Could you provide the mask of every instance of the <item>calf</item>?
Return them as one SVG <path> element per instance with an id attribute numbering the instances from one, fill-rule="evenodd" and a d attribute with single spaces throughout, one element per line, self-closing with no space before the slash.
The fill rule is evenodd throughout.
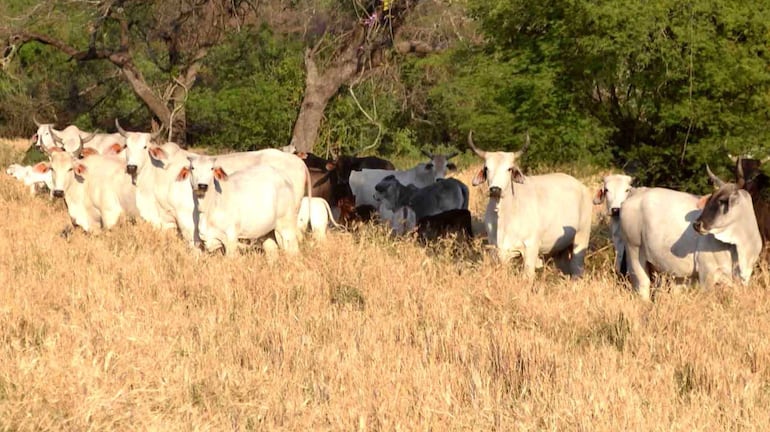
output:
<path id="1" fill-rule="evenodd" d="M 301 232 L 305 232 L 308 228 L 308 224 L 312 228 L 312 232 L 315 239 L 321 241 L 326 238 L 326 231 L 330 222 L 336 227 L 341 228 L 334 220 L 331 209 L 328 203 L 325 199 L 318 197 L 307 198 L 306 196 L 302 201 L 298 215 L 298 227 Z"/>
<path id="2" fill-rule="evenodd" d="M 39 186 L 43 184 L 51 191 L 53 182 L 50 170 L 46 166 L 46 162 L 41 162 L 33 166 L 25 166 L 17 164 L 12 164 L 6 169 L 6 173 L 12 176 L 23 183 L 28 187 L 31 195 L 35 195 Z"/>
<path id="3" fill-rule="evenodd" d="M 355 206 L 355 201 L 353 196 L 340 198 L 337 204 L 339 211 L 338 221 L 345 226 L 349 226 L 353 223 L 366 223 L 372 221 L 377 217 L 378 211 L 376 207 L 371 205 Z"/>
<path id="4" fill-rule="evenodd" d="M 627 175 L 616 175 L 608 175 L 603 178 L 603 184 L 601 188 L 597 193 L 593 200 L 595 206 L 606 202 L 606 208 L 610 218 L 610 231 L 611 239 L 616 253 L 615 260 L 615 272 L 619 275 L 625 275 L 627 271 L 625 257 L 625 247 L 620 234 L 620 208 L 622 204 L 632 191 L 632 186 L 633 178 Z"/>
<path id="5" fill-rule="evenodd" d="M 472 221 L 470 212 L 466 209 L 453 209 L 434 215 L 423 217 L 417 221 L 417 229 L 418 239 L 425 243 L 431 242 L 443 237 L 456 235 L 459 240 L 468 241 L 473 240 Z"/>
<path id="6" fill-rule="evenodd" d="M 404 186 L 392 175 L 386 177 L 375 186 L 375 199 L 382 202 L 386 209 L 394 210 L 402 206 L 409 206 L 414 212 L 417 219 L 455 209 L 468 209 L 468 187 L 456 179 L 443 179 L 426 187 L 420 188 L 410 185 Z"/>
<path id="7" fill-rule="evenodd" d="M 432 159 L 426 163 L 420 163 L 411 169 L 405 170 L 365 169 L 350 173 L 349 181 L 351 190 L 356 199 L 356 205 L 377 205 L 374 195 L 376 185 L 386 177 L 393 175 L 402 185 L 413 185 L 419 188 L 427 186 L 445 177 L 448 171 L 456 170 L 456 165 L 447 161 L 456 154 L 446 156 L 423 152 Z"/>

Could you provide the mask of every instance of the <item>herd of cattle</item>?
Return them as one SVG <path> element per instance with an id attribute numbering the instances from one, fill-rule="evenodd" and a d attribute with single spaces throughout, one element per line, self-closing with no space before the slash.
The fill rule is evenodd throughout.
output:
<path id="1" fill-rule="evenodd" d="M 142 218 L 158 229 L 176 229 L 192 248 L 224 249 L 226 255 L 237 252 L 243 240 L 260 240 L 265 251 L 272 255 L 278 248 L 293 254 L 309 228 L 317 240 L 323 240 L 328 224 L 349 224 L 377 219 L 398 236 L 412 231 L 425 242 L 450 234 L 466 240 L 473 238 L 468 186 L 446 175 L 457 167 L 450 161 L 455 155 L 424 153 L 429 160 L 407 170 L 396 170 L 392 162 L 374 157 L 340 156 L 331 161 L 290 147 L 210 156 L 193 153 L 172 142 L 161 142 L 157 133 L 125 131 L 116 120 L 117 133 L 88 133 L 72 125 L 58 131 L 53 124 L 40 124 L 32 142 L 50 158 L 33 166 L 11 165 L 6 172 L 24 182 L 34 194 L 38 184 L 45 183 L 53 197 L 64 199 L 73 225 L 91 233 L 114 226 L 123 215 Z M 760 171 L 761 160 L 736 158 L 736 183 L 725 183 L 706 169 L 717 190 L 703 197 L 663 188 L 632 187 L 632 177 L 609 174 L 596 194 L 574 177 L 561 173 L 525 176 L 517 163 L 529 144 L 529 137 L 520 152 L 483 151 L 476 147 L 470 133 L 467 144 L 485 164 L 472 180 L 473 187 L 486 184 L 489 198 L 484 217 L 487 245 L 505 265 L 516 255 L 523 257 L 524 275 L 530 278 L 543 263 L 542 256 L 552 257 L 559 270 L 576 277 L 582 276 L 592 225 L 593 206 L 604 203 L 610 216 L 610 233 L 616 253 L 615 272 L 628 275 L 643 299 L 649 299 L 652 272 L 697 279 L 707 287 L 736 278 L 747 284 L 770 232 L 768 216 L 768 177 Z"/>

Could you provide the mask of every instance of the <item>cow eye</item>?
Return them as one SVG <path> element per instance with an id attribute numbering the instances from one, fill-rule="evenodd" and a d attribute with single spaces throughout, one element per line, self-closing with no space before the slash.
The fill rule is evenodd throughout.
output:
<path id="1" fill-rule="evenodd" d="M 425 168 L 429 170 L 433 168 L 433 163 L 430 163 L 426 164 Z"/>

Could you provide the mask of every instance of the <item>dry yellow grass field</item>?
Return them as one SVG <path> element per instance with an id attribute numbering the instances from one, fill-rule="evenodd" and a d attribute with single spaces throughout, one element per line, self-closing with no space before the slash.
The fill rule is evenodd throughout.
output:
<path id="1" fill-rule="evenodd" d="M 0 430 L 219 430 L 505 430 L 664 431 L 767 430 L 770 426 L 770 310 L 766 272 L 760 272 L 749 287 L 658 294 L 655 304 L 645 304 L 612 277 L 609 253 L 592 254 L 585 278 L 573 282 L 546 268 L 531 284 L 518 277 L 518 265 L 506 270 L 475 254 L 463 259 L 428 251 L 408 241 L 393 241 L 374 228 L 356 234 L 333 232 L 325 245 L 304 245 L 300 255 L 271 265 L 261 253 L 247 253 L 230 259 L 220 255 L 193 255 L 173 233 L 156 232 L 144 223 L 125 223 L 97 237 L 78 232 L 66 240 L 58 235 L 68 220 L 62 203 L 28 195 L 27 189 L 3 174 L 0 183 Z M 0 142 L 2 166 L 20 157 L 20 147 Z M 473 214 L 481 215 L 483 199 L 473 190 Z M 594 249 L 607 242 L 597 236 Z M 471 170 L 459 176 L 469 183 Z"/>

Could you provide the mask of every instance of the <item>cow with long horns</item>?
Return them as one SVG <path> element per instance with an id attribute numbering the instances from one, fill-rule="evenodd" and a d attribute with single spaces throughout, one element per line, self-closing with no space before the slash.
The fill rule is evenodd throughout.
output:
<path id="1" fill-rule="evenodd" d="M 468 136 L 468 144 L 475 154 L 484 160 L 484 166 L 473 179 L 472 184 L 476 186 L 487 183 L 489 199 L 485 215 L 488 243 L 496 248 L 498 257 L 505 263 L 518 253 L 524 258 L 524 276 L 533 277 L 541 255 L 553 256 L 559 269 L 573 276 L 581 276 L 584 269 L 584 261 L 590 237 L 592 210 L 592 197 L 588 188 L 575 178 L 566 174 L 558 173 L 525 177 L 518 165 L 518 160 L 529 146 L 529 133 L 523 148 L 517 152 L 497 152 L 480 150 L 475 146 L 470 132 Z"/>

